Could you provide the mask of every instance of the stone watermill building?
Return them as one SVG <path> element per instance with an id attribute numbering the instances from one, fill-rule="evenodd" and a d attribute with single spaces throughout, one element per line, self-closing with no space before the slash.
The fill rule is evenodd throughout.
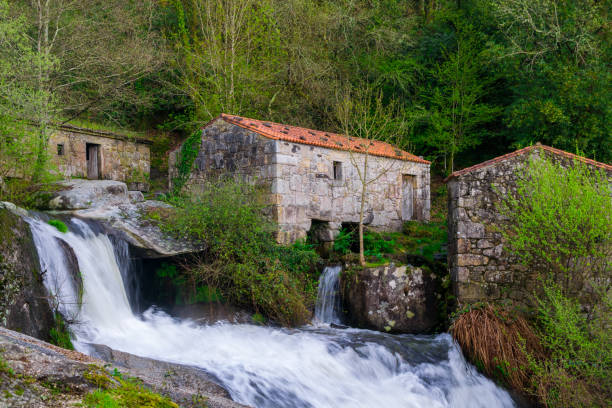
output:
<path id="1" fill-rule="evenodd" d="M 212 178 L 228 174 L 239 176 L 243 179 L 266 186 L 272 206 L 273 217 L 279 226 L 278 242 L 290 243 L 307 236 L 309 231 L 315 230 L 320 241 L 332 241 L 343 224 L 359 222 L 361 187 L 357 167 L 362 168 L 367 155 L 368 165 L 368 180 L 375 179 L 368 187 L 366 202 L 366 222 L 370 227 L 382 230 L 399 230 L 405 220 L 429 220 L 430 204 L 430 162 L 386 143 L 349 137 L 337 134 L 225 114 L 221 114 L 202 129 L 201 146 L 186 188 L 196 189 Z M 170 154 L 170 181 L 177 175 L 176 165 L 181 147 Z"/>
<path id="2" fill-rule="evenodd" d="M 503 194 L 510 194 L 516 186 L 517 169 L 528 165 L 531 156 L 546 157 L 565 166 L 571 166 L 577 160 L 597 170 L 604 171 L 612 186 L 612 166 L 540 144 L 536 144 L 453 173 L 445 180 L 448 187 L 448 261 L 455 294 L 460 305 L 486 301 L 508 300 L 520 304 L 529 303 L 524 299 L 525 289 L 530 294 L 539 284 L 534 274 L 505 252 L 502 236 L 495 226 L 500 225 L 505 221 L 497 208 Z"/>
<path id="3" fill-rule="evenodd" d="M 52 162 L 64 178 L 79 178 L 113 180 L 125 182 L 130 190 L 147 190 L 150 168 L 150 149 L 151 141 L 143 138 L 137 138 L 105 131 L 88 129 L 66 125 L 59 125 L 53 129 L 49 143 L 49 154 Z"/>

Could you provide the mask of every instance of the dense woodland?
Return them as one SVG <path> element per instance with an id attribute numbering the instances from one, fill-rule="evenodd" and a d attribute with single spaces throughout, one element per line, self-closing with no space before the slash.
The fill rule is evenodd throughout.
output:
<path id="1" fill-rule="evenodd" d="M 442 174 L 537 141 L 607 162 L 612 160 L 612 92 L 610 2 L 595 0 L 377 0 L 80 0 L 0 0 L 0 126 L 2 130 L 2 153 L 26 160 L 23 147 L 15 147 L 15 139 L 38 149 L 36 173 L 44 166 L 43 151 L 50 123 L 96 124 L 117 129 L 143 131 L 159 129 L 186 135 L 222 112 L 339 132 L 342 127 L 337 108 L 347 93 L 368 87 L 382 93 L 384 103 L 399 106 L 397 120 L 403 125 L 399 145 L 431 160 Z M 37 122 L 38 132 L 24 131 L 23 120 Z"/>

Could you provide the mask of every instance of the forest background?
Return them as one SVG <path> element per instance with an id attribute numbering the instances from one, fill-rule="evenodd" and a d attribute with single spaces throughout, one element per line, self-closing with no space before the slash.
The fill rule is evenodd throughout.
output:
<path id="1" fill-rule="evenodd" d="M 0 0 L 0 126 L 2 154 L 33 163 L 35 177 L 44 166 L 44 151 L 51 123 L 94 124 L 116 129 L 146 132 L 154 137 L 173 130 L 182 138 L 222 112 L 330 131 L 342 131 L 337 107 L 347 94 L 366 87 L 382 92 L 383 102 L 398 106 L 403 130 L 397 142 L 406 149 L 430 160 L 441 175 L 537 141 L 606 162 L 612 161 L 612 136 L 611 1 L 585 0 L 191 0 Z M 36 161 L 23 152 L 33 151 L 32 146 L 38 146 Z M 28 146 L 15 148 L 16 139 Z"/>

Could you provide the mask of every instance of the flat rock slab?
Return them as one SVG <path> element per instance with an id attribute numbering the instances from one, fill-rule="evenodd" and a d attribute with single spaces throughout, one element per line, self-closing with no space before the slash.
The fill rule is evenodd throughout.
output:
<path id="1" fill-rule="evenodd" d="M 132 245 L 135 256 L 145 258 L 156 258 L 174 256 L 182 254 L 200 252 L 204 247 L 186 239 L 179 240 L 172 237 L 160 230 L 156 223 L 147 218 L 146 214 L 150 211 L 156 209 L 172 209 L 170 205 L 163 202 L 150 200 L 136 203 L 119 204 L 114 206 L 107 206 L 74 211 L 73 214 L 81 218 L 97 220 L 115 231 L 119 231 L 124 239 Z"/>
<path id="2" fill-rule="evenodd" d="M 156 392 L 167 396 L 184 407 L 200 407 L 203 401 L 211 408 L 244 408 L 245 406 L 232 401 L 225 390 L 213 382 L 207 374 L 195 368 L 143 358 L 116 351 L 104 346 L 94 346 L 101 350 L 99 354 L 115 366 L 108 367 L 105 361 L 74 351 L 66 350 L 25 335 L 0 327 L 0 355 L 7 367 L 0 370 L 0 391 L 0 407 L 73 407 L 81 402 L 85 394 L 97 389 L 96 385 L 86 378 L 86 374 L 92 372 L 92 368 L 99 369 L 106 365 L 106 369 L 112 371 L 114 367 L 123 374 L 141 379 L 144 385 Z"/>

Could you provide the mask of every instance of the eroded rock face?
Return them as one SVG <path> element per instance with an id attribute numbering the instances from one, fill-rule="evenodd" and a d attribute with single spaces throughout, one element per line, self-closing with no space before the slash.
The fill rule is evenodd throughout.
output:
<path id="1" fill-rule="evenodd" d="M 49 332 L 54 324 L 53 314 L 47 298 L 47 292 L 43 283 L 38 256 L 29 226 L 19 215 L 19 209 L 9 203 L 0 203 L 0 325 L 42 339 L 49 339 Z"/>
<path id="2" fill-rule="evenodd" d="M 416 267 L 408 265 L 398 266 L 391 264 L 382 267 L 360 269 L 353 273 L 343 273 L 342 277 L 343 297 L 343 302 L 348 314 L 349 323 L 356 327 L 396 333 L 429 333 L 438 325 L 439 318 L 438 307 L 438 293 L 435 275 L 426 267 Z"/>

